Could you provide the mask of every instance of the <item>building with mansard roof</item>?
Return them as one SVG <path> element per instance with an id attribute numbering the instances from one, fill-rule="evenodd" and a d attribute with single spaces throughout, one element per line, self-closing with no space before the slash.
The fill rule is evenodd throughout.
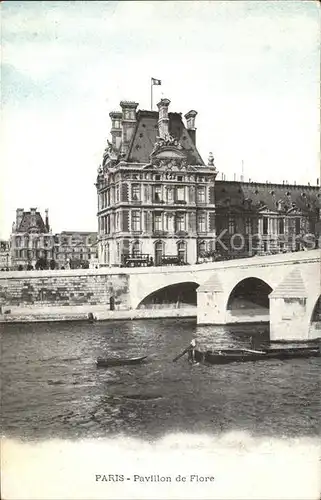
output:
<path id="1" fill-rule="evenodd" d="M 315 186 L 291 185 L 285 182 L 280 184 L 216 180 L 215 187 L 216 217 L 216 232 L 217 236 L 216 253 L 223 257 L 244 257 L 258 254 L 258 255 L 301 250 L 316 247 L 320 236 L 320 215 L 321 197 L 318 179 Z"/>
<path id="2" fill-rule="evenodd" d="M 53 236 L 49 224 L 48 210 L 45 211 L 45 221 L 40 212 L 35 208 L 31 208 L 29 212 L 21 208 L 16 209 L 16 219 L 12 226 L 12 231 L 10 239 L 11 259 L 11 265 L 13 269 L 25 269 L 28 267 L 35 267 L 36 261 L 40 258 L 45 258 L 49 260 L 53 258 Z"/>
<path id="3" fill-rule="evenodd" d="M 43 218 L 40 212 L 35 208 L 31 208 L 29 212 L 20 208 L 16 210 L 16 219 L 12 226 L 12 231 L 10 239 L 8 265 L 4 266 L 14 269 L 28 269 L 35 268 L 37 262 L 41 259 L 46 262 L 46 266 L 50 266 L 50 261 L 54 261 L 54 268 L 67 268 L 94 267 L 98 264 L 97 253 L 97 232 L 73 231 L 64 231 L 60 233 L 53 234 L 49 224 L 49 219 L 48 210 L 45 211 L 45 218 Z M 6 258 L 4 253 L 3 262 Z"/>
<path id="4" fill-rule="evenodd" d="M 212 153 L 206 165 L 197 149 L 195 120 L 197 112 L 192 110 L 185 114 L 185 123 L 181 113 L 169 112 L 169 99 L 162 99 L 158 104 L 158 111 L 137 110 L 138 103 L 121 101 L 121 111 L 111 112 L 111 142 L 108 141 L 98 173 L 96 186 L 98 197 L 98 257 L 100 265 L 139 265 L 148 262 L 152 264 L 193 263 L 215 258 L 223 259 L 299 250 L 316 247 L 320 238 L 320 196 L 319 181 L 313 186 L 290 185 L 286 182 L 279 184 L 218 180 Z"/>
<path id="5" fill-rule="evenodd" d="M 111 112 L 111 138 L 104 153 L 102 164 L 99 168 L 96 185 L 98 197 L 98 257 L 101 265 L 119 265 L 187 263 L 195 263 L 202 252 L 213 250 L 215 238 L 215 215 L 214 186 L 217 173 L 212 155 L 206 165 L 197 150 L 195 120 L 197 112 L 192 110 L 185 114 L 185 124 L 181 113 L 169 112 L 170 101 L 162 98 L 158 105 L 158 112 L 154 111 L 137 110 L 138 103 L 122 101 L 120 105 L 121 111 Z"/>

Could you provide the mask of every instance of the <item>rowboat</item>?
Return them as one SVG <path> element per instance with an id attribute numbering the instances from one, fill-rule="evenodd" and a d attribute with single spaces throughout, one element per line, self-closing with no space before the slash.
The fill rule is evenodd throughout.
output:
<path id="1" fill-rule="evenodd" d="M 148 357 L 146 356 L 141 356 L 143 357 L 123 358 L 97 358 L 97 359 L 96 363 L 97 367 L 108 367 L 126 365 L 136 365 L 141 363 Z"/>
<path id="2" fill-rule="evenodd" d="M 320 356 L 320 347 L 315 346 L 313 347 L 306 347 L 284 348 L 277 349 L 277 348 L 259 350 L 257 349 L 226 349 L 201 351 L 197 350 L 194 351 L 195 355 L 194 358 L 195 362 L 202 362 L 208 364 L 226 364 L 234 362 L 240 362 L 259 361 L 273 359 L 277 359 L 282 360 L 298 358 L 304 358 Z"/>

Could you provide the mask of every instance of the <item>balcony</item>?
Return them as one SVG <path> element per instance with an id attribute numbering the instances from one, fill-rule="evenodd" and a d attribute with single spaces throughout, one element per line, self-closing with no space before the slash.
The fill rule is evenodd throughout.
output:
<path id="1" fill-rule="evenodd" d="M 189 233 L 185 230 L 177 230 L 175 233 L 175 235 L 181 238 L 182 237 L 186 237 L 188 234 Z"/>
<path id="2" fill-rule="evenodd" d="M 174 204 L 186 205 L 187 203 L 187 201 L 185 200 L 176 200 L 175 199 Z"/>
<path id="3" fill-rule="evenodd" d="M 160 230 L 153 230 L 152 232 L 153 236 L 157 238 L 164 237 L 168 235 L 168 231 Z"/>

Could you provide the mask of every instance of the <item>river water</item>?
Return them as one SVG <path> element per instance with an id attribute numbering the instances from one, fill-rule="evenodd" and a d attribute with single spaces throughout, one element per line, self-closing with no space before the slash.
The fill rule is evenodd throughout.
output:
<path id="1" fill-rule="evenodd" d="M 166 439 L 170 436 L 184 436 L 184 450 L 190 446 L 194 436 L 208 436 L 204 446 L 207 451 L 212 439 L 219 440 L 231 435 L 244 436 L 236 439 L 238 451 L 241 439 L 242 447 L 271 439 L 283 443 L 304 443 L 311 448 L 320 438 L 320 378 L 321 358 L 283 361 L 273 360 L 261 362 L 208 367 L 202 365 L 190 366 L 184 356 L 174 364 L 172 360 L 195 336 L 203 347 L 249 346 L 250 336 L 254 335 L 258 343 L 268 339 L 267 326 L 199 327 L 193 319 L 168 320 L 150 320 L 88 323 L 58 323 L 10 324 L 5 326 L 2 338 L 2 434 L 6 439 L 30 444 L 53 440 L 82 440 L 119 439 L 128 446 L 132 439 L 146 444 Z M 97 369 L 95 362 L 97 357 L 105 355 L 126 356 L 149 355 L 149 360 L 141 365 Z M 232 495 L 225 497 L 222 492 L 218 498 L 240 498 Z M 161 498 L 159 494 L 155 497 L 150 491 L 146 498 Z M 170 449 L 180 441 L 170 440 Z M 141 490 L 136 498 L 145 498 Z M 181 498 L 188 498 L 185 490 Z M 222 450 L 226 446 L 219 441 Z M 81 498 L 72 495 L 65 498 Z M 253 496 L 259 498 L 257 490 Z"/>

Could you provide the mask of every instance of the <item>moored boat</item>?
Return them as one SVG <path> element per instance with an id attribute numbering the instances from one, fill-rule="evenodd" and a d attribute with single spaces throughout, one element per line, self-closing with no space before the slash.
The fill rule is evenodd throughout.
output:
<path id="1" fill-rule="evenodd" d="M 96 363 L 97 367 L 108 367 L 126 365 L 136 365 L 141 363 L 148 357 L 146 356 L 140 356 L 142 357 L 124 358 L 104 358 L 98 357 Z"/>
<path id="2" fill-rule="evenodd" d="M 304 358 L 320 356 L 320 348 L 316 346 L 314 347 L 301 347 L 273 349 L 275 348 L 267 349 L 227 349 L 200 351 L 195 349 L 195 362 L 202 362 L 208 364 L 226 364 L 234 362 L 242 362 L 257 361 L 273 359 L 277 359 L 282 360 L 298 358 Z"/>

